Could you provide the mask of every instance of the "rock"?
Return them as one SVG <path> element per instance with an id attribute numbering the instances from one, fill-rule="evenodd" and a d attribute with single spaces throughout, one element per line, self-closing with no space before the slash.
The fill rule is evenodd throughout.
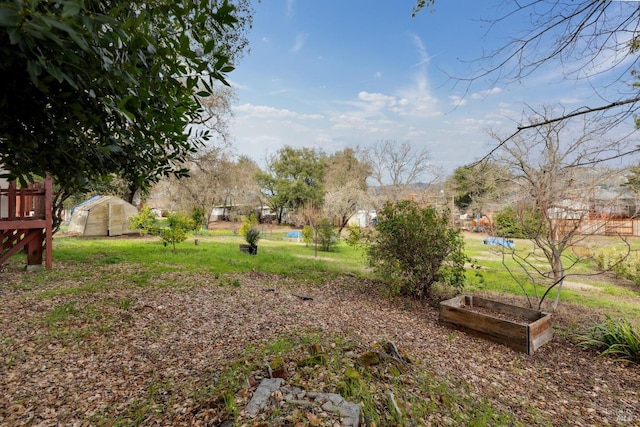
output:
<path id="1" fill-rule="evenodd" d="M 277 378 L 262 380 L 245 410 L 245 412 L 249 417 L 254 418 L 262 411 L 267 409 L 269 404 L 273 403 L 272 397 L 274 397 L 277 403 L 281 405 L 284 403 L 308 410 L 313 406 L 319 408 L 328 413 L 335 414 L 341 418 L 341 425 L 345 427 L 358 427 L 359 425 L 361 410 L 360 405 L 349 402 L 345 400 L 339 394 L 306 391 L 296 387 L 284 385 L 284 380 Z"/>
<path id="2" fill-rule="evenodd" d="M 262 381 L 254 393 L 246 408 L 247 415 L 254 418 L 259 412 L 267 407 L 271 394 L 276 390 L 277 390 L 284 384 L 284 380 L 280 378 L 268 378 L 262 380 Z"/>
<path id="3" fill-rule="evenodd" d="M 324 393 L 308 392 L 307 396 L 312 398 L 319 403 L 322 409 L 328 412 L 336 413 L 340 415 L 342 419 L 342 424 L 347 427 L 358 427 L 360 418 L 360 405 L 349 402 L 343 399 L 340 395 L 332 393 Z"/>

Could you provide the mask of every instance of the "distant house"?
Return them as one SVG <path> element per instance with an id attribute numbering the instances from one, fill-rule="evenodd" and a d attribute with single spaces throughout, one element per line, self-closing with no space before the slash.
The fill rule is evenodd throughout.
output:
<path id="1" fill-rule="evenodd" d="M 209 221 L 211 222 L 226 221 L 238 221 L 242 219 L 242 217 L 253 213 L 262 222 L 270 222 L 275 220 L 276 216 L 271 210 L 269 206 L 256 206 L 248 204 L 237 205 L 226 205 L 214 206 L 212 209 Z M 288 219 L 288 210 L 284 209 L 283 219 Z"/>
<path id="2" fill-rule="evenodd" d="M 68 232 L 84 236 L 115 236 L 135 232 L 129 229 L 130 223 L 129 218 L 137 214 L 138 210 L 136 207 L 120 198 L 113 196 L 99 196 L 88 200 L 73 208 Z"/>
<path id="3" fill-rule="evenodd" d="M 359 210 L 351 216 L 347 224 L 348 226 L 352 226 L 356 225 L 361 228 L 364 228 L 374 224 L 377 218 L 377 214 L 375 210 Z"/>
<path id="4" fill-rule="evenodd" d="M 228 221 L 232 219 L 232 215 L 233 217 L 237 216 L 237 212 L 238 208 L 237 206 L 223 205 L 225 206 L 213 206 L 209 220 L 212 221 Z"/>

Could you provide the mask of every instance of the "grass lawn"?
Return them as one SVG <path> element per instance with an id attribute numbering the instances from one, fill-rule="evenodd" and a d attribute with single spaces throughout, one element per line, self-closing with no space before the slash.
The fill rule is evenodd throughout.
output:
<path id="1" fill-rule="evenodd" d="M 575 279 L 562 292 L 554 340 L 530 356 L 438 326 L 436 308 L 403 298 L 387 298 L 366 266 L 362 252 L 342 244 L 332 253 L 315 252 L 313 247 L 283 240 L 284 232 L 271 231 L 259 243 L 258 256 L 239 253 L 241 238 L 228 231 L 194 235 L 174 252 L 155 238 L 78 238 L 55 236 L 53 270 L 25 273 L 23 258 L 15 257 L 0 274 L 0 425 L 55 424 L 118 425 L 340 425 L 339 416 L 310 405 L 289 405 L 283 396 L 274 395 L 270 405 L 251 421 L 243 411 L 260 380 L 277 372 L 290 385 L 309 391 L 336 393 L 361 406 L 365 425 L 631 425 L 639 419 L 638 368 L 604 358 L 575 346 L 574 335 L 604 315 L 625 316 L 637 324 L 640 319 L 640 289 L 604 276 Z M 510 279 L 495 249 L 482 244 L 481 235 L 466 235 L 467 251 L 480 269 L 469 271 L 466 292 L 490 295 L 524 304 L 523 291 Z M 389 342 L 393 342 L 406 360 L 388 357 Z M 585 263 L 579 267 L 587 272 L 593 267 Z"/>
<path id="2" fill-rule="evenodd" d="M 640 294 L 640 286 L 627 281 L 616 279 L 612 273 L 599 274 L 594 263 L 588 260 L 583 260 L 573 267 L 565 281 L 560 297 L 560 306 L 564 303 L 577 304 L 602 315 L 627 318 L 635 324 L 640 326 L 640 306 L 638 298 Z M 481 267 L 477 270 L 470 270 L 467 274 L 468 280 L 466 292 L 487 291 L 522 296 L 529 295 L 534 303 L 536 290 L 526 279 L 524 272 L 507 254 L 503 260 L 500 246 L 488 246 L 483 244 L 483 236 L 478 234 L 467 234 L 465 241 L 466 252 L 476 265 Z M 624 251 L 624 245 L 619 239 L 605 237 L 601 238 L 591 238 L 589 244 L 592 248 L 605 247 L 618 247 L 620 251 Z M 516 250 L 523 256 L 534 252 L 531 241 L 515 239 Z M 543 271 L 549 270 L 549 265 L 538 250 L 533 265 Z M 524 283 L 524 290 L 511 276 L 504 264 Z M 551 291 L 543 308 L 549 309 L 551 300 L 556 297 L 555 291 Z M 632 249 L 640 247 L 640 239 L 634 238 L 629 241 Z M 540 297 L 546 288 L 539 287 L 538 294 Z"/>

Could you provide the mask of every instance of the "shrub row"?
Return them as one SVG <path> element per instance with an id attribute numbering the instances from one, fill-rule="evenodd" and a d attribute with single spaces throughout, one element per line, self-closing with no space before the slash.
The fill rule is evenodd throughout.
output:
<path id="1" fill-rule="evenodd" d="M 635 284 L 640 285 L 640 254 L 636 252 L 626 253 L 610 248 L 604 248 L 596 251 L 593 255 L 594 260 L 600 270 L 607 271 L 611 270 L 615 273 L 616 277 L 630 280 L 634 282 Z"/>

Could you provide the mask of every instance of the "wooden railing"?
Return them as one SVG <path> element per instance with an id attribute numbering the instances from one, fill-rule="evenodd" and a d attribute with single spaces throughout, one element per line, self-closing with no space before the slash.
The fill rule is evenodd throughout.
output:
<path id="1" fill-rule="evenodd" d="M 47 176 L 44 182 L 37 183 L 24 187 L 18 188 L 14 182 L 9 182 L 8 188 L 0 188 L 0 231 L 2 238 L 2 253 L 0 253 L 0 264 L 24 247 L 27 251 L 28 265 L 42 264 L 43 247 L 44 245 L 46 268 L 52 268 L 52 182 L 51 177 Z"/>

